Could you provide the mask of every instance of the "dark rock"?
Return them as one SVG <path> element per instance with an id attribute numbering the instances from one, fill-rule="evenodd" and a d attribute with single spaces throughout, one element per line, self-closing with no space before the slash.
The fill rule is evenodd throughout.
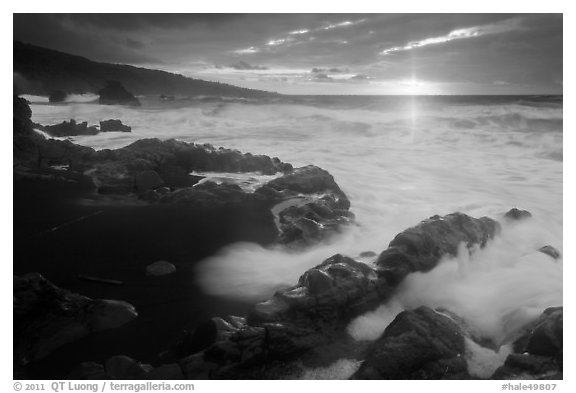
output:
<path id="1" fill-rule="evenodd" d="M 103 132 L 112 132 L 116 131 L 123 132 L 131 132 L 132 128 L 129 126 L 123 124 L 121 120 L 111 119 L 107 120 L 100 121 L 100 131 Z"/>
<path id="2" fill-rule="evenodd" d="M 120 355 L 118 356 L 114 356 L 106 360 L 105 365 L 106 374 L 112 379 L 120 380 L 133 379 L 138 379 L 146 376 L 150 368 L 143 365 L 128 356 Z"/>
<path id="3" fill-rule="evenodd" d="M 528 211 L 515 208 L 511 208 L 504 216 L 505 218 L 510 221 L 517 221 L 525 219 L 532 217 L 532 214 Z"/>
<path id="4" fill-rule="evenodd" d="M 171 274 L 176 271 L 176 267 L 172 264 L 166 261 L 158 261 L 146 266 L 146 274 L 150 276 L 163 276 Z"/>
<path id="5" fill-rule="evenodd" d="M 150 380 L 181 380 L 186 379 L 179 364 L 175 363 L 170 364 L 165 364 L 155 368 L 143 376 L 143 379 Z"/>
<path id="6" fill-rule="evenodd" d="M 526 329 L 526 333 L 516 340 L 513 345 L 515 353 L 508 356 L 504 365 L 497 370 L 491 378 L 496 379 L 540 379 L 544 378 L 555 379 L 562 374 L 563 368 L 563 307 L 553 307 L 545 310 L 541 316 Z"/>
<path id="7" fill-rule="evenodd" d="M 280 202 L 272 210 L 277 217 L 276 221 L 280 235 L 280 243 L 298 246 L 313 244 L 334 234 L 339 232 L 354 221 L 354 215 L 349 211 L 350 203 L 347 197 L 335 182 L 333 177 L 326 171 L 315 166 L 311 165 L 295 169 L 291 172 L 269 182 L 255 192 Z"/>
<path id="8" fill-rule="evenodd" d="M 56 137 L 76 136 L 83 135 L 95 135 L 99 133 L 98 129 L 94 126 L 88 127 L 87 122 L 77 123 L 73 118 L 68 122 L 65 121 L 59 124 L 46 126 L 43 127 L 43 130 L 50 135 Z"/>
<path id="9" fill-rule="evenodd" d="M 134 180 L 135 186 L 136 191 L 140 193 L 149 190 L 158 188 L 163 185 L 163 181 L 156 171 L 151 170 L 147 170 L 136 173 Z"/>
<path id="10" fill-rule="evenodd" d="M 133 306 L 125 302 L 109 300 L 94 300 L 57 287 L 39 274 L 33 273 L 19 277 L 14 275 L 14 306 L 13 304 L 15 341 L 14 348 L 15 361 L 22 365 L 43 358 L 60 346 L 77 340 L 93 332 L 119 327 L 135 318 L 137 314 Z"/>
<path id="11" fill-rule="evenodd" d="M 107 85 L 103 88 L 98 91 L 99 96 L 99 103 L 106 105 L 122 105 L 139 106 L 141 105 L 137 98 L 131 93 L 127 91 L 121 83 L 117 81 L 107 81 Z"/>
<path id="12" fill-rule="evenodd" d="M 54 103 L 59 103 L 65 101 L 66 97 L 67 97 L 67 93 L 61 90 L 56 90 L 51 93 L 49 97 L 49 102 Z"/>
<path id="13" fill-rule="evenodd" d="M 554 259 L 556 260 L 561 258 L 562 257 L 560 252 L 557 249 L 550 245 L 546 245 L 542 247 L 537 250 L 539 251 L 550 256 Z"/>
<path id="14" fill-rule="evenodd" d="M 259 204 L 263 207 L 267 206 L 266 201 L 257 195 L 244 192 L 237 184 L 218 184 L 211 182 L 205 182 L 192 188 L 185 188 L 160 196 L 159 202 L 166 204 L 175 204 L 204 209 L 213 209 L 234 206 L 249 205 L 253 206 Z"/>
<path id="15" fill-rule="evenodd" d="M 401 312 L 386 329 L 382 336 L 372 344 L 360 369 L 353 375 L 352 379 L 459 379 L 468 376 L 466 363 L 464 359 L 466 334 L 451 318 L 426 307 L 421 307 L 415 310 Z"/>
<path id="16" fill-rule="evenodd" d="M 487 217 L 476 219 L 461 213 L 453 213 L 443 217 L 435 216 L 423 221 L 419 224 L 400 233 L 390 243 L 388 249 L 382 252 L 377 261 L 378 274 L 386 278 L 391 285 L 396 285 L 409 273 L 417 271 L 428 271 L 435 267 L 442 256 L 446 255 L 453 256 L 457 255 L 459 245 L 463 242 L 469 250 L 474 246 L 484 247 L 488 240 L 492 239 L 499 231 L 499 223 Z"/>
<path id="17" fill-rule="evenodd" d="M 491 379 L 503 379 L 507 380 L 518 379 L 541 379 L 556 376 L 559 372 L 560 368 L 556 361 L 551 357 L 526 354 L 510 354 L 507 358 L 503 366 L 499 367 L 492 376 Z"/>
<path id="18" fill-rule="evenodd" d="M 277 191 L 284 192 L 288 191 L 293 193 L 312 194 L 320 194 L 327 193 L 333 195 L 333 206 L 342 209 L 348 209 L 350 206 L 350 202 L 344 193 L 336 183 L 332 175 L 320 168 L 312 165 L 309 165 L 304 167 L 298 168 L 287 174 L 269 182 L 265 185 Z"/>
<path id="19" fill-rule="evenodd" d="M 109 375 L 106 372 L 103 365 L 93 362 L 84 362 L 75 367 L 66 377 L 65 379 L 74 380 L 107 380 L 111 379 Z"/>
<path id="20" fill-rule="evenodd" d="M 515 342 L 514 346 L 516 352 L 524 353 L 525 352 L 536 355 L 549 356 L 558 356 L 563 349 L 563 307 L 547 308 L 540 317 L 531 325 L 526 333 Z"/>

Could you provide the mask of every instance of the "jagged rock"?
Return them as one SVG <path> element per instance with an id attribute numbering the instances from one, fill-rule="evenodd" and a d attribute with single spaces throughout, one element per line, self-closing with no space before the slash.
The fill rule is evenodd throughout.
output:
<path id="1" fill-rule="evenodd" d="M 113 119 L 108 119 L 110 120 L 106 120 L 100 121 L 100 131 L 103 132 L 112 132 L 116 131 L 123 132 L 131 132 L 132 128 L 129 126 L 123 124 L 121 120 Z"/>
<path id="2" fill-rule="evenodd" d="M 310 165 L 304 167 L 298 168 L 291 172 L 281 177 L 268 182 L 265 186 L 280 192 L 287 192 L 307 194 L 331 194 L 335 197 L 329 203 L 334 204 L 334 208 L 347 209 L 350 207 L 350 202 L 344 193 L 336 183 L 333 177 L 326 171 L 316 166 Z"/>
<path id="3" fill-rule="evenodd" d="M 371 346 L 365 360 L 358 371 L 353 375 L 352 379 L 463 379 L 468 377 L 466 362 L 464 358 L 466 332 L 462 331 L 461 327 L 450 318 L 427 307 L 421 307 L 412 311 L 402 311 L 386 329 L 381 337 L 375 342 Z"/>
<path id="4" fill-rule="evenodd" d="M 119 327 L 135 318 L 137 314 L 133 306 L 123 301 L 103 300 L 94 300 L 59 288 L 37 273 L 32 273 L 19 277 L 14 275 L 14 303 L 13 307 L 14 313 L 15 351 L 15 359 L 18 363 L 23 365 L 42 358 L 60 346 L 77 340 L 93 332 Z"/>
<path id="5" fill-rule="evenodd" d="M 417 271 L 428 271 L 435 267 L 442 256 L 446 255 L 457 256 L 459 244 L 464 243 L 469 249 L 475 246 L 484 247 L 488 240 L 492 239 L 499 231 L 499 223 L 487 217 L 476 219 L 461 213 L 453 213 L 443 217 L 435 216 L 423 221 L 419 224 L 400 233 L 391 241 L 388 248 L 381 253 L 376 263 L 379 276 L 384 276 L 391 285 L 399 283 L 407 274 Z"/>
<path id="6" fill-rule="evenodd" d="M 46 126 L 43 127 L 43 130 L 48 134 L 55 137 L 77 136 L 80 135 L 95 135 L 99 133 L 98 129 L 94 126 L 88 127 L 88 122 L 77 123 L 73 118 L 68 122 L 65 121 L 59 124 Z"/>
<path id="7" fill-rule="evenodd" d="M 532 214 L 528 211 L 515 208 L 511 208 L 506 214 L 505 212 L 504 218 L 505 218 L 510 221 L 517 221 L 525 219 L 532 217 Z"/>
<path id="8" fill-rule="evenodd" d="M 137 98 L 131 93 L 127 91 L 121 83 L 117 81 L 107 81 L 107 85 L 103 88 L 98 91 L 99 96 L 99 103 L 106 105 L 124 105 L 139 106 L 141 105 Z"/>
<path id="9" fill-rule="evenodd" d="M 550 245 L 546 245 L 542 247 L 537 250 L 539 251 L 550 256 L 554 259 L 556 260 L 561 258 L 561 254 L 557 249 Z"/>
<path id="10" fill-rule="evenodd" d="M 67 93 L 61 90 L 56 90 L 51 93 L 49 97 L 49 102 L 53 103 L 57 103 L 65 101 L 66 97 L 67 97 Z"/>
<path id="11" fill-rule="evenodd" d="M 146 267 L 146 274 L 150 276 L 162 276 L 174 273 L 176 271 L 176 267 L 172 264 L 166 261 L 158 261 L 151 264 Z"/>
<path id="12" fill-rule="evenodd" d="M 300 317 L 315 318 L 319 317 L 329 320 L 348 319 L 375 306 L 381 296 L 388 292 L 385 282 L 379 281 L 374 269 L 365 264 L 354 260 L 348 257 L 337 254 L 326 260 L 321 264 L 309 270 L 302 275 L 295 286 L 276 292 L 272 298 L 265 302 L 256 304 L 251 315 L 251 321 L 274 321 L 295 318 L 297 313 Z"/>
<path id="13" fill-rule="evenodd" d="M 354 215 L 349 211 L 350 202 L 344 193 L 335 182 L 333 177 L 327 171 L 312 165 L 295 169 L 291 172 L 269 182 L 255 192 L 270 199 L 279 201 L 278 205 L 273 208 L 273 212 L 277 217 L 276 221 L 280 235 L 280 241 L 285 244 L 301 245 L 316 243 L 320 240 L 340 231 L 344 227 L 354 221 Z"/>

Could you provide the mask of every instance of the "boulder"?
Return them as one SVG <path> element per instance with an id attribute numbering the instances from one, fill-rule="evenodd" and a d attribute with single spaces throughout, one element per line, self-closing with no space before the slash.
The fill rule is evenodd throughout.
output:
<path id="1" fill-rule="evenodd" d="M 371 344 L 365 360 L 357 372 L 353 375 L 352 379 L 462 379 L 468 378 L 467 367 L 464 357 L 466 332 L 449 317 L 426 307 L 421 307 L 414 310 L 401 312 L 387 328 L 379 339 Z"/>
<path id="2" fill-rule="evenodd" d="M 491 378 L 496 379 L 562 379 L 563 365 L 563 307 L 553 307 L 545 310 L 536 321 L 530 324 L 523 335 L 514 342 L 513 346 L 515 353 L 508 356 L 504 365 L 497 370 Z"/>
<path id="3" fill-rule="evenodd" d="M 392 285 L 399 283 L 407 274 L 417 271 L 426 272 L 435 267 L 441 258 L 446 255 L 453 256 L 457 255 L 460 244 L 464 244 L 471 253 L 475 246 L 483 247 L 499 232 L 500 227 L 497 222 L 487 217 L 476 219 L 461 213 L 454 213 L 441 217 L 437 215 L 423 221 L 419 224 L 400 233 L 390 242 L 389 247 L 380 254 L 376 263 L 379 276 L 383 276 Z"/>
<path id="4" fill-rule="evenodd" d="M 107 85 L 103 88 L 98 91 L 99 96 L 99 103 L 105 105 L 122 105 L 139 106 L 141 105 L 137 98 L 133 94 L 126 90 L 124 86 L 120 82 L 116 81 L 107 81 Z"/>
<path id="5" fill-rule="evenodd" d="M 14 301 L 13 305 L 14 315 L 14 349 L 15 361 L 22 365 L 43 358 L 62 345 L 72 342 L 92 333 L 121 326 L 135 318 L 137 314 L 133 306 L 123 301 L 92 299 L 57 287 L 38 273 L 32 273 L 19 277 L 15 275 L 13 281 Z"/>
<path id="6" fill-rule="evenodd" d="M 100 131 L 103 132 L 112 132 L 116 131 L 121 132 L 131 132 L 132 128 L 129 126 L 123 124 L 121 120 L 113 119 L 108 119 L 110 120 L 106 120 L 100 121 Z"/>
<path id="7" fill-rule="evenodd" d="M 153 276 L 162 276 L 171 274 L 176 271 L 176 267 L 172 264 L 166 261 L 158 261 L 146 266 L 146 275 Z"/>

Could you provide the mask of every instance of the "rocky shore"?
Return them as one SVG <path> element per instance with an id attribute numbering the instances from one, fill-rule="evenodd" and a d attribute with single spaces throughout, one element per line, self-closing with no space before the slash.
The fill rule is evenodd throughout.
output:
<path id="1" fill-rule="evenodd" d="M 355 342 L 345 330 L 353 319 L 388 302 L 409 273 L 432 271 L 444 257 L 477 252 L 499 235 L 502 224 L 530 219 L 530 212 L 513 209 L 501 217 L 473 217 L 460 213 L 431 217 L 399 233 L 380 253 L 354 257 L 336 254 L 303 273 L 294 285 L 278 291 L 267 300 L 248 306 L 244 315 L 195 317 L 197 323 L 178 338 L 164 341 L 162 355 L 154 366 L 121 353 L 94 361 L 69 361 L 64 377 L 71 379 L 268 379 L 303 378 L 306 368 L 326 366 L 346 357 L 358 364 L 350 379 L 477 379 L 466 361 L 471 344 L 493 350 L 504 343 L 489 342 L 472 331 L 461 317 L 448 310 L 423 307 L 400 312 L 376 341 Z M 136 264 L 144 280 L 175 280 L 186 272 L 184 261 L 194 257 L 188 245 L 196 230 L 207 238 L 222 237 L 203 251 L 206 256 L 228 242 L 247 239 L 297 250 L 323 241 L 355 224 L 350 202 L 330 173 L 313 165 L 295 168 L 277 158 L 173 140 L 144 139 L 117 150 L 97 151 L 65 141 L 47 139 L 33 130 L 30 109 L 24 99 L 14 96 L 14 170 L 15 200 L 40 184 L 49 189 L 68 189 L 73 200 L 89 201 L 90 209 L 76 207 L 81 214 L 47 230 L 72 250 L 55 250 L 56 255 L 79 256 L 73 243 L 86 244 L 76 223 L 106 215 L 105 211 L 125 213 L 126 205 L 149 225 L 171 237 L 168 223 L 152 217 L 179 217 L 182 225 L 198 225 L 179 242 L 176 236 L 164 249 L 175 253 L 170 263 Z M 46 223 L 58 220 L 52 217 L 40 220 L 35 217 L 25 221 L 38 229 L 33 234 L 27 226 L 15 229 L 15 261 L 14 294 L 15 346 L 14 353 L 15 375 L 21 378 L 33 377 L 35 365 L 84 338 L 97 336 L 107 328 L 110 336 L 141 321 L 139 305 L 121 296 L 116 301 L 94 299 L 63 289 L 33 271 L 34 250 L 18 252 L 20 246 L 34 242 L 48 251 L 55 238 L 45 238 Z M 563 370 L 563 307 L 553 307 L 509 337 L 512 351 L 503 365 L 484 379 L 561 379 Z M 222 180 L 229 173 L 251 173 L 275 177 L 249 189 L 235 182 Z M 227 234 L 219 224 L 249 211 L 259 224 L 243 219 L 242 229 Z M 73 283 L 76 265 L 69 265 L 65 274 L 46 266 L 60 284 Z M 537 250 L 553 262 L 561 255 L 550 245 Z M 161 266 L 168 274 L 150 274 L 146 266 Z M 105 259 L 109 250 L 96 251 L 87 258 Z M 115 298 L 124 292 L 106 288 L 100 292 Z M 133 268 L 116 264 L 128 261 L 125 254 L 113 264 L 117 270 Z M 16 208 L 16 213 L 30 210 L 30 203 Z M 197 173 L 219 173 L 217 178 Z M 140 238 L 143 248 L 153 247 Z M 252 228 L 254 238 L 243 229 Z M 153 254 L 155 247 L 143 252 Z M 125 277 L 134 277 L 133 269 Z"/>

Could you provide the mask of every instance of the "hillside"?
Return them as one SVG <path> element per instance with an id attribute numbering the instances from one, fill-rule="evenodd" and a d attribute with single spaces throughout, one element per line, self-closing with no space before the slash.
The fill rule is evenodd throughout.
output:
<path id="1" fill-rule="evenodd" d="M 15 84 L 21 93 L 46 95 L 57 90 L 61 90 L 71 93 L 77 93 L 96 92 L 106 85 L 106 80 L 115 80 L 120 82 L 130 91 L 135 94 L 157 94 L 194 96 L 199 95 L 209 95 L 243 97 L 258 97 L 276 95 L 274 93 L 238 87 L 221 83 L 189 78 L 168 72 L 125 65 L 95 62 L 83 57 L 68 54 L 20 42 L 13 41 L 13 67 L 15 79 Z"/>

